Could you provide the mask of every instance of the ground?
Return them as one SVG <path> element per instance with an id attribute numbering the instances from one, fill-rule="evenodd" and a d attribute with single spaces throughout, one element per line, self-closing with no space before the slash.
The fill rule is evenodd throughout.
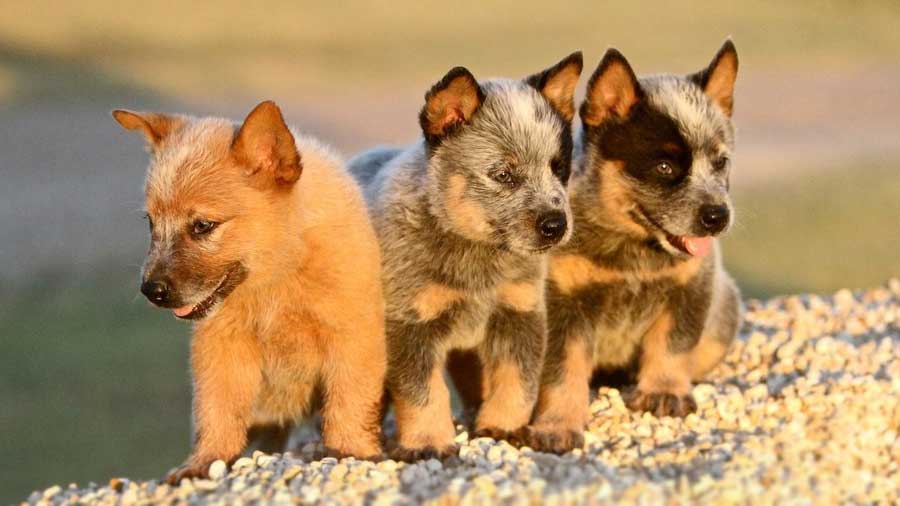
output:
<path id="1" fill-rule="evenodd" d="M 486 438 L 470 439 L 464 427 L 459 427 L 460 454 L 444 462 L 433 460 L 404 465 L 390 460 L 378 463 L 328 458 L 313 460 L 318 445 L 312 441 L 285 455 L 255 454 L 238 460 L 229 471 L 222 461 L 213 465 L 211 480 L 185 480 L 177 487 L 118 478 L 103 486 L 56 486 L 31 494 L 26 504 L 220 504 L 264 500 L 279 504 L 346 504 L 350 503 L 399 504 L 426 502 L 437 504 L 529 503 L 658 504 L 834 504 L 841 503 L 896 504 L 900 497 L 900 280 L 893 279 L 881 287 L 856 293 L 844 289 L 829 297 L 809 295 L 750 301 L 740 338 L 710 378 L 693 389 L 700 409 L 683 420 L 629 412 L 618 390 L 601 388 L 595 393 L 585 447 L 562 456 L 539 453 Z"/>

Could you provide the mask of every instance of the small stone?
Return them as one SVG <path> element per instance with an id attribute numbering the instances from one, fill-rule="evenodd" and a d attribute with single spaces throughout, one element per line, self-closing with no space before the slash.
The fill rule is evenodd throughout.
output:
<path id="1" fill-rule="evenodd" d="M 253 459 L 247 457 L 243 457 L 236 460 L 232 466 L 232 469 L 236 471 L 241 471 L 246 469 L 251 470 L 256 466 Z"/>
<path id="2" fill-rule="evenodd" d="M 208 472 L 210 479 L 215 480 L 220 480 L 225 477 L 227 471 L 227 467 L 226 463 L 222 460 L 215 460 L 210 466 Z"/>
<path id="3" fill-rule="evenodd" d="M 59 494 L 62 490 L 61 486 L 55 485 L 44 490 L 42 497 L 44 499 L 49 499 Z"/>

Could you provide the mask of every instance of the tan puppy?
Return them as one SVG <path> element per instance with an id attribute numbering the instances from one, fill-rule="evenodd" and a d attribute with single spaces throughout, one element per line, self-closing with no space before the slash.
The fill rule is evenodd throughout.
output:
<path id="1" fill-rule="evenodd" d="M 226 120 L 116 110 L 112 115 L 125 129 L 142 131 L 153 153 L 146 184 L 146 206 L 152 242 L 144 267 L 142 291 L 155 305 L 170 309 L 179 318 L 195 320 L 191 349 L 194 390 L 195 447 L 184 464 L 170 473 L 167 480 L 173 484 L 185 477 L 205 476 L 212 461 L 236 459 L 250 442 L 270 451 L 282 451 L 293 421 L 321 407 L 324 445 L 333 454 L 369 458 L 381 455 L 379 419 L 385 372 L 385 343 L 379 248 L 359 188 L 330 151 L 315 140 L 292 133 L 274 102 L 263 102 L 252 111 L 241 126 Z"/>

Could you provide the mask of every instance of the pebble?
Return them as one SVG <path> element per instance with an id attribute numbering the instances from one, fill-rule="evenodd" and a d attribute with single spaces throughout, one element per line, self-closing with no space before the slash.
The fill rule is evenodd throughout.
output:
<path id="1" fill-rule="evenodd" d="M 220 480 L 226 476 L 227 470 L 227 466 L 225 462 L 221 460 L 216 460 L 210 465 L 209 470 L 209 475 L 210 479 L 215 480 Z"/>
<path id="2" fill-rule="evenodd" d="M 458 457 L 442 462 L 435 459 L 409 464 L 386 460 L 376 464 L 352 459 L 312 459 L 323 451 L 320 441 L 306 442 L 296 454 L 268 455 L 258 452 L 235 461 L 230 474 L 224 461 L 213 462 L 208 480 L 183 480 L 179 487 L 114 478 L 105 486 L 54 486 L 32 493 L 23 505 L 89 504 L 130 506 L 141 504 L 359 504 L 481 504 L 498 502 L 512 504 L 739 504 L 900 503 L 900 437 L 900 279 L 891 279 L 885 286 L 866 291 L 841 290 L 832 296 L 795 296 L 747 302 L 744 331 L 719 367 L 692 390 L 699 411 L 681 419 L 629 412 L 617 389 L 601 388 L 595 393 L 584 447 L 559 457 L 484 438 L 470 439 L 464 427 L 457 427 Z"/>

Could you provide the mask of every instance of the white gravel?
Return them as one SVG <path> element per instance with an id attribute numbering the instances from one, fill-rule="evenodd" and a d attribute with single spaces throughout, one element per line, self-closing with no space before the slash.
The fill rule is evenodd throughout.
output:
<path id="1" fill-rule="evenodd" d="M 750 300 L 741 338 L 708 381 L 693 388 L 700 410 L 682 420 L 628 412 L 618 390 L 601 388 L 592 404 L 593 417 L 584 448 L 562 456 L 538 453 L 485 438 L 471 440 L 460 426 L 460 456 L 443 463 L 433 459 L 413 464 L 332 459 L 311 460 L 317 445 L 307 444 L 297 454 L 267 455 L 259 453 L 237 461 L 229 472 L 223 462 L 214 464 L 211 480 L 185 480 L 177 487 L 114 478 L 107 486 L 55 487 L 33 493 L 23 504 L 238 504 L 259 502 L 281 504 L 405 504 L 427 502 L 438 504 L 530 503 L 655 504 L 835 504 L 840 503 L 899 504 L 900 494 L 900 280 L 894 279 L 883 287 L 863 292 L 840 291 L 831 297 L 796 296 L 760 302 Z"/>

